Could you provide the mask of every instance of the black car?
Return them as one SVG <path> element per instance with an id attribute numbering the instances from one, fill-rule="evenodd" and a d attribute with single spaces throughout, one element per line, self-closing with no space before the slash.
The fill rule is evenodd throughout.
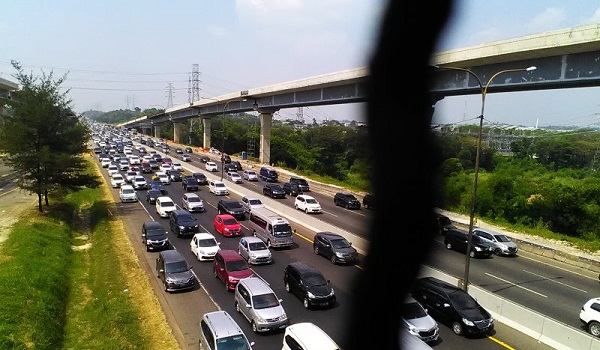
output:
<path id="1" fill-rule="evenodd" d="M 226 173 L 233 172 L 237 172 L 236 166 L 232 163 L 231 162 L 229 163 L 225 163 L 223 166 L 223 171 Z"/>
<path id="2" fill-rule="evenodd" d="M 159 180 L 152 180 L 148 185 L 148 187 L 150 190 L 155 189 L 160 191 L 161 195 L 163 195 L 163 196 L 168 194 L 168 192 L 164 186 L 164 184 Z"/>
<path id="3" fill-rule="evenodd" d="M 297 261 L 289 264 L 285 267 L 284 272 L 283 280 L 286 291 L 295 295 L 302 301 L 305 308 L 310 308 L 315 306 L 324 307 L 333 307 L 336 301 L 336 297 L 333 289 L 330 284 L 330 281 L 326 279 L 320 271 L 314 267 L 304 262 Z"/>
<path id="4" fill-rule="evenodd" d="M 272 198 L 286 198 L 286 194 L 282 187 L 280 185 L 273 183 L 265 183 L 264 187 L 263 188 L 263 195 L 268 196 Z"/>
<path id="5" fill-rule="evenodd" d="M 146 193 L 146 201 L 151 204 L 155 204 L 158 197 L 162 196 L 162 194 L 160 190 L 155 188 L 150 188 Z"/>
<path id="6" fill-rule="evenodd" d="M 211 160 L 210 159 L 208 156 L 207 156 L 202 156 L 200 157 L 200 161 L 201 163 L 205 163 Z"/>
<path id="7" fill-rule="evenodd" d="M 241 163 L 238 161 L 231 161 L 231 165 L 232 163 L 235 167 L 235 171 L 242 171 L 243 169 Z"/>
<path id="8" fill-rule="evenodd" d="M 172 170 L 168 171 L 168 176 L 171 182 L 181 182 L 183 177 L 180 171 L 176 170 Z"/>
<path id="9" fill-rule="evenodd" d="M 424 277 L 416 280 L 412 286 L 411 294 L 429 313 L 436 321 L 449 326 L 456 335 L 471 334 L 487 334 L 492 332 L 494 328 L 494 320 L 490 313 L 486 310 L 470 295 L 462 289 L 446 282 L 433 277 Z"/>
<path id="10" fill-rule="evenodd" d="M 187 236 L 192 236 L 196 233 L 200 232 L 199 225 L 196 218 L 192 214 L 185 210 L 181 209 L 178 209 L 173 211 L 169 214 L 171 231 L 175 233 L 178 237 Z"/>
<path id="11" fill-rule="evenodd" d="M 373 194 L 368 193 L 363 196 L 362 204 L 364 208 L 369 209 L 373 209 L 376 207 L 375 202 L 375 198 Z"/>
<path id="12" fill-rule="evenodd" d="M 469 232 L 455 228 L 454 228 L 446 231 L 444 238 L 444 244 L 448 250 L 455 250 L 463 253 L 467 253 Z M 492 256 L 495 247 L 490 243 L 486 242 L 476 235 L 471 235 L 472 240 L 471 249 L 469 256 L 474 258 L 477 257 L 489 258 Z"/>
<path id="13" fill-rule="evenodd" d="M 225 154 L 224 153 L 221 157 L 221 161 L 224 163 L 231 163 L 231 157 L 229 155 Z"/>
<path id="14" fill-rule="evenodd" d="M 141 164 L 141 172 L 146 174 L 154 172 L 153 171 L 152 167 L 149 162 L 145 162 Z"/>
<path id="15" fill-rule="evenodd" d="M 183 150 L 180 148 L 176 148 L 176 150 L 175 150 L 177 154 L 183 154 Z"/>
<path id="16" fill-rule="evenodd" d="M 239 220 L 245 220 L 245 209 L 242 204 L 242 203 L 234 199 L 220 199 L 217 205 L 217 209 L 219 214 L 229 214 L 233 216 Z"/>
<path id="17" fill-rule="evenodd" d="M 334 195 L 334 204 L 337 206 L 341 206 L 347 209 L 360 209 L 361 205 L 360 201 L 352 194 L 348 193 L 339 192 Z"/>
<path id="18" fill-rule="evenodd" d="M 196 277 L 192 270 L 192 268 L 187 262 L 183 256 L 179 251 L 173 249 L 160 252 L 156 260 L 156 275 L 161 281 L 163 285 L 163 289 L 167 292 L 172 292 L 182 290 L 193 289 L 196 287 L 197 281 Z"/>
<path id="19" fill-rule="evenodd" d="M 303 192 L 309 192 L 310 190 L 309 184 L 308 183 L 306 179 L 294 176 L 292 176 L 289 181 L 290 183 L 297 184 Z"/>
<path id="20" fill-rule="evenodd" d="M 148 222 L 144 222 L 142 226 L 141 239 L 146 248 L 146 251 L 156 251 L 165 249 L 169 249 L 168 233 L 163 227 L 161 223 L 157 221 L 150 221 Z"/>
<path id="21" fill-rule="evenodd" d="M 440 213 L 436 212 L 434 214 L 434 219 L 436 230 L 440 233 L 438 234 L 444 235 L 447 231 L 451 229 L 455 229 L 456 227 L 452 222 L 449 217 Z"/>
<path id="22" fill-rule="evenodd" d="M 198 181 L 195 177 L 191 176 L 185 176 L 182 180 L 182 186 L 184 191 L 197 191 L 199 190 L 199 186 Z"/>
<path id="23" fill-rule="evenodd" d="M 303 192 L 299 185 L 297 183 L 293 183 L 289 182 L 288 183 L 284 183 L 282 187 L 284 191 L 287 195 L 294 196 L 296 196 L 300 194 L 303 194 Z"/>
<path id="24" fill-rule="evenodd" d="M 193 153 L 193 151 L 191 147 L 185 147 L 185 152 L 188 153 Z"/>
<path id="25" fill-rule="evenodd" d="M 198 172 L 194 173 L 191 175 L 197 180 L 199 185 L 206 185 L 208 184 L 208 180 L 206 176 L 202 173 Z"/>
<path id="26" fill-rule="evenodd" d="M 330 260 L 333 264 L 342 263 L 354 263 L 358 261 L 358 252 L 346 238 L 338 234 L 330 232 L 319 232 L 314 236 L 313 243 L 313 250 L 315 254 L 324 256 Z"/>

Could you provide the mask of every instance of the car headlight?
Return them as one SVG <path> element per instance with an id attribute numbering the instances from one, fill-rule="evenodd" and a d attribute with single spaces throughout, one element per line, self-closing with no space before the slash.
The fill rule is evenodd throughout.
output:
<path id="1" fill-rule="evenodd" d="M 482 251 L 482 248 L 478 247 L 479 246 L 474 246 L 474 249 L 477 251 Z"/>
<path id="2" fill-rule="evenodd" d="M 462 318 L 463 323 L 466 325 L 471 327 L 475 325 L 473 322 L 465 318 Z"/>
<path id="3" fill-rule="evenodd" d="M 186 229 L 185 228 L 185 226 L 180 226 L 182 225 L 178 226 L 180 230 Z"/>
<path id="4" fill-rule="evenodd" d="M 307 295 L 309 299 L 315 299 L 316 296 L 311 292 L 307 292 Z"/>

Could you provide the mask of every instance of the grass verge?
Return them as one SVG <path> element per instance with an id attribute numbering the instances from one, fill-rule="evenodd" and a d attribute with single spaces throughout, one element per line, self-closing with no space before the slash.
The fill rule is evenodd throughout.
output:
<path id="1" fill-rule="evenodd" d="M 105 186 L 97 189 L 88 189 L 69 194 L 59 203 L 46 208 L 46 213 L 38 213 L 34 208 L 23 215 L 21 220 L 13 226 L 8 238 L 0 247 L 0 348 L 9 349 L 180 349 L 173 335 L 146 275 L 139 265 L 122 223 L 118 217 L 109 217 L 109 210 L 115 214 L 114 200 Z M 92 163 L 89 171 L 99 171 Z"/>

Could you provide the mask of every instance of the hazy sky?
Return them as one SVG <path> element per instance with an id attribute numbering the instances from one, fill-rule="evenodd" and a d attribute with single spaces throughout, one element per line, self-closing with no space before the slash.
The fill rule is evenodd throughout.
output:
<path id="1" fill-rule="evenodd" d="M 14 81 L 11 60 L 16 60 L 35 75 L 52 72 L 56 77 L 68 74 L 64 87 L 71 89 L 69 95 L 77 112 L 93 109 L 107 111 L 122 109 L 166 107 L 172 95 L 173 105 L 186 104 L 189 99 L 190 78 L 194 65 L 198 65 L 200 97 L 212 97 L 243 90 L 355 68 L 366 66 L 377 37 L 380 17 L 386 3 L 382 0 L 263 0 L 91 1 L 72 0 L 68 1 L 4 0 L 0 24 L 0 77 Z M 452 49 L 521 36 L 600 22 L 600 2 L 589 0 L 566 1 L 457 0 L 455 15 L 438 47 L 439 51 Z M 538 119 L 540 125 L 588 125 L 596 121 L 600 103 L 594 102 L 600 91 L 596 88 L 527 93 L 490 94 L 486 100 L 486 120 L 533 126 Z M 437 103 L 433 122 L 454 123 L 471 122 L 480 110 L 480 96 L 447 98 Z M 364 120 L 362 104 L 303 108 L 304 120 L 346 119 Z M 279 111 L 275 118 L 294 118 L 298 110 L 288 109 Z"/>

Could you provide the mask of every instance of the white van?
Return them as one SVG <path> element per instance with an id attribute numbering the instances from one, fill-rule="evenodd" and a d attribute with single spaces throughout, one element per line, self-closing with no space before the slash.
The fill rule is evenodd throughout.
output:
<path id="1" fill-rule="evenodd" d="M 255 237 L 257 237 L 264 241 L 267 246 L 275 248 L 284 247 L 291 247 L 293 244 L 293 232 L 288 220 L 284 218 L 280 215 L 264 207 L 262 208 L 255 208 L 250 212 L 248 221 L 249 227 Z"/>
<path id="2" fill-rule="evenodd" d="M 339 350 L 340 348 L 336 342 L 319 327 L 311 322 L 303 322 L 290 325 L 286 328 L 284 333 L 282 350 L 295 350 L 299 349 L 304 350 Z"/>
<path id="3" fill-rule="evenodd" d="M 251 350 L 255 342 L 249 342 L 243 331 L 230 315 L 225 311 L 220 310 L 204 314 L 200 322 L 200 326 L 201 336 L 199 341 L 201 349 L 206 350 L 233 349 Z"/>

